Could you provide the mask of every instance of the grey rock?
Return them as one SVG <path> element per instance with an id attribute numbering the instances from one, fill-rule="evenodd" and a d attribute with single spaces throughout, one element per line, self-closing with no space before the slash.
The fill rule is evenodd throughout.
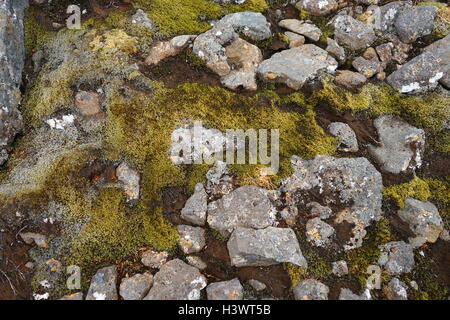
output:
<path id="1" fill-rule="evenodd" d="M 293 226 L 297 223 L 296 222 L 298 214 L 298 208 L 294 206 L 290 206 L 288 207 L 283 209 L 280 213 L 281 216 L 288 226 L 292 227 Z"/>
<path id="2" fill-rule="evenodd" d="M 415 264 L 414 259 L 413 247 L 409 244 L 402 241 L 395 241 L 379 246 L 381 253 L 378 262 L 379 265 L 384 267 L 386 271 L 390 274 L 394 275 L 398 275 L 403 273 L 407 273 L 411 272 Z"/>
<path id="3" fill-rule="evenodd" d="M 284 28 L 296 33 L 304 36 L 314 41 L 318 41 L 320 38 L 322 34 L 321 30 L 316 26 L 313 24 L 305 22 L 295 19 L 286 19 L 280 21 L 279 24 L 280 27 Z"/>
<path id="4" fill-rule="evenodd" d="M 356 3 L 364 5 L 377 5 L 379 2 L 379 0 L 356 0 Z"/>
<path id="5" fill-rule="evenodd" d="M 289 44 L 289 48 L 294 48 L 303 45 L 305 42 L 305 37 L 296 33 L 287 31 L 283 34 L 287 37 Z"/>
<path id="6" fill-rule="evenodd" d="M 393 57 L 393 53 L 394 45 L 392 42 L 387 42 L 389 43 L 382 44 L 378 46 L 375 48 L 378 55 L 383 65 L 383 67 L 387 67 L 385 66 L 392 61 Z"/>
<path id="7" fill-rule="evenodd" d="M 255 279 L 250 279 L 248 282 L 251 287 L 255 290 L 259 292 L 265 290 L 267 286 L 263 283 Z"/>
<path id="8" fill-rule="evenodd" d="M 153 275 L 149 273 L 145 273 L 141 274 L 137 274 L 131 277 L 122 279 L 120 286 L 119 292 L 121 297 L 125 300 L 142 300 L 146 296 L 150 289 L 153 284 Z"/>
<path id="9" fill-rule="evenodd" d="M 326 219 L 330 218 L 332 214 L 332 210 L 329 207 L 323 206 L 316 202 L 311 202 L 306 205 L 307 209 L 309 209 L 312 217 L 318 217 L 321 219 Z"/>
<path id="10" fill-rule="evenodd" d="M 306 237 L 309 242 L 316 246 L 320 247 L 324 247 L 330 244 L 335 233 L 334 228 L 325 222 L 324 222 L 319 218 L 315 218 L 307 221 L 306 226 Z"/>
<path id="11" fill-rule="evenodd" d="M 268 266 L 284 262 L 288 262 L 306 268 L 308 263 L 303 256 L 297 239 L 293 230 L 289 228 L 278 228 L 270 227 L 261 230 L 257 230 L 237 227 L 231 236 L 227 244 L 228 249 L 232 265 L 237 267 L 254 266 Z"/>
<path id="12" fill-rule="evenodd" d="M 327 46 L 325 50 L 331 55 L 335 58 L 336 58 L 339 63 L 343 63 L 346 61 L 346 57 L 345 50 L 342 46 L 340 46 L 336 40 L 329 38 L 327 38 Z"/>
<path id="13" fill-rule="evenodd" d="M 195 187 L 195 191 L 193 195 L 188 199 L 185 205 L 181 211 L 181 217 L 185 220 L 191 223 L 202 226 L 204 225 L 206 220 L 207 202 L 207 198 L 208 196 L 202 184 L 198 183 Z"/>
<path id="14" fill-rule="evenodd" d="M 117 271 L 116 266 L 110 266 L 98 270 L 91 280 L 91 283 L 85 300 L 118 300 L 117 287 Z"/>
<path id="15" fill-rule="evenodd" d="M 377 56 L 369 60 L 366 59 L 362 57 L 357 57 L 357 58 L 353 60 L 352 65 L 355 69 L 366 77 L 369 78 L 373 77 L 373 76 L 381 70 L 381 65 L 379 60 Z"/>
<path id="16" fill-rule="evenodd" d="M 332 273 L 337 276 L 340 277 L 341 277 L 348 274 L 348 268 L 347 264 L 345 260 L 341 260 L 332 263 Z"/>
<path id="17" fill-rule="evenodd" d="M 375 28 L 380 31 L 390 33 L 395 32 L 395 27 L 394 25 L 400 13 L 412 6 L 412 1 L 395 1 L 386 4 L 378 8 L 380 13 L 379 17 L 374 25 Z"/>
<path id="18" fill-rule="evenodd" d="M 350 289 L 345 288 L 341 288 L 340 294 L 339 296 L 339 300 L 371 300 L 371 296 L 369 291 L 367 288 L 363 294 L 359 295 L 354 294 Z"/>
<path id="19" fill-rule="evenodd" d="M 185 254 L 188 254 L 200 252 L 206 244 L 205 236 L 205 232 L 203 228 L 199 227 L 193 227 L 186 225 L 179 225 L 177 229 L 178 229 L 179 237 L 178 243 L 180 247 Z"/>
<path id="20" fill-rule="evenodd" d="M 23 241 L 28 244 L 32 244 L 34 243 L 39 247 L 43 248 L 47 248 L 48 246 L 48 241 L 46 236 L 41 234 L 29 232 L 23 232 L 25 233 L 20 233 L 20 235 Z"/>
<path id="21" fill-rule="evenodd" d="M 156 252 L 152 250 L 147 250 L 142 254 L 141 261 L 145 266 L 152 268 L 156 268 L 158 269 L 160 268 L 167 262 L 168 254 L 166 251 L 158 252 Z"/>
<path id="22" fill-rule="evenodd" d="M 186 256 L 186 260 L 191 266 L 195 267 L 200 270 L 203 270 L 207 268 L 207 264 L 199 257 L 195 256 L 188 256 L 187 258 Z"/>
<path id="23" fill-rule="evenodd" d="M 237 278 L 231 280 L 212 283 L 208 285 L 206 289 L 207 295 L 208 300 L 243 300 L 243 287 L 240 282 Z"/>
<path id="24" fill-rule="evenodd" d="M 358 144 L 355 133 L 348 124 L 340 122 L 333 122 L 328 126 L 328 130 L 330 134 L 338 138 L 338 150 L 346 152 L 357 152 L 359 148 L 358 149 Z"/>
<path id="25" fill-rule="evenodd" d="M 263 14 L 255 12 L 245 11 L 246 12 L 241 12 L 229 14 L 225 16 L 215 24 L 215 27 L 223 25 L 228 25 L 232 26 L 235 31 L 244 35 L 255 41 L 259 41 L 267 39 L 272 36 L 270 25 L 266 18 Z"/>
<path id="26" fill-rule="evenodd" d="M 301 280 L 293 289 L 293 292 L 296 300 L 328 300 L 329 288 L 325 284 L 313 279 Z"/>
<path id="27" fill-rule="evenodd" d="M 66 301 L 67 300 L 72 300 L 76 301 L 83 300 L 83 294 L 82 292 L 79 292 L 75 293 L 66 295 L 59 299 L 60 300 Z"/>
<path id="28" fill-rule="evenodd" d="M 222 196 L 229 193 L 233 190 L 232 177 L 230 176 L 225 162 L 221 161 L 217 161 L 213 167 L 209 169 L 206 175 L 207 182 L 206 187 L 206 192 L 212 196 Z"/>
<path id="29" fill-rule="evenodd" d="M 144 63 L 151 65 L 155 65 L 159 63 L 166 58 L 180 54 L 195 38 L 197 36 L 191 35 L 180 35 L 182 36 L 177 36 L 167 41 L 160 41 L 151 46 L 149 54 L 146 59 Z"/>
<path id="30" fill-rule="evenodd" d="M 150 30 L 153 30 L 154 27 L 152 22 L 147 15 L 142 9 L 138 9 L 135 14 L 131 17 L 131 23 L 133 24 L 140 25 Z"/>
<path id="31" fill-rule="evenodd" d="M 127 163 L 123 162 L 116 168 L 116 174 L 117 178 L 122 184 L 126 195 L 127 201 L 132 203 L 136 202 L 139 198 L 140 190 L 140 177 L 139 173 L 135 170 L 130 168 Z"/>
<path id="32" fill-rule="evenodd" d="M 206 279 L 199 271 L 198 269 L 189 265 L 178 259 L 175 259 L 168 262 L 161 267 L 160 271 L 155 274 L 154 279 L 154 283 L 148 294 L 143 300 L 199 300 L 201 295 L 201 290 L 205 288 L 207 284 Z"/>
<path id="33" fill-rule="evenodd" d="M 3 150 L 0 150 L 0 166 L 4 164 L 8 159 L 9 157 L 8 153 L 5 149 L 1 149 Z"/>
<path id="34" fill-rule="evenodd" d="M 335 59 L 322 49 L 312 44 L 308 44 L 298 47 L 282 51 L 273 55 L 272 57 L 262 62 L 259 66 L 257 72 L 262 79 L 267 81 L 284 83 L 293 89 L 297 90 L 301 88 L 307 81 L 312 80 L 318 76 L 320 72 L 334 73 L 338 65 Z"/>
<path id="35" fill-rule="evenodd" d="M 372 27 L 361 22 L 355 19 L 348 15 L 339 15 L 334 19 L 335 35 L 335 40 L 340 44 L 344 46 L 353 51 L 361 50 L 368 47 L 376 40 L 376 36 L 374 31 Z"/>
<path id="36" fill-rule="evenodd" d="M 378 133 L 380 141 L 380 146 L 378 147 L 371 145 L 368 146 L 369 152 L 384 171 L 396 174 L 406 171 L 409 168 L 414 169 L 422 166 L 422 155 L 424 150 L 425 140 L 425 134 L 423 130 L 414 127 L 405 122 L 399 117 L 391 115 L 384 115 L 374 120 L 374 125 Z"/>
<path id="37" fill-rule="evenodd" d="M 24 15 L 24 11 L 28 4 L 28 0 L 5 0 L 0 3 L 0 106 L 0 150 L 1 154 L 0 165 L 5 161 L 11 144 L 16 136 L 23 128 L 22 117 L 18 107 L 21 98 L 20 87 L 24 65 L 25 54 L 24 43 L 24 28 L 23 23 Z"/>
<path id="38" fill-rule="evenodd" d="M 407 288 L 406 284 L 405 284 L 397 278 L 393 278 L 388 284 L 388 285 L 383 288 L 383 292 L 389 301 L 390 300 L 406 300 L 408 299 L 407 294 Z"/>
<path id="39" fill-rule="evenodd" d="M 440 239 L 444 241 L 448 241 L 449 243 L 450 239 L 450 234 L 449 230 L 443 230 L 440 235 Z"/>
<path id="40" fill-rule="evenodd" d="M 411 43 L 417 40 L 419 38 L 431 34 L 433 29 L 435 16 L 438 9 L 434 6 L 429 5 L 427 6 L 418 6 L 402 11 L 398 16 L 395 22 L 395 26 L 397 33 L 402 41 L 406 43 Z"/>
<path id="41" fill-rule="evenodd" d="M 424 202 L 411 198 L 406 198 L 404 209 L 398 211 L 398 216 L 404 221 L 409 224 L 410 229 L 412 230 L 417 237 L 424 238 L 426 242 L 435 243 L 444 229 L 444 227 L 442 219 L 435 205 L 429 202 Z"/>
<path id="42" fill-rule="evenodd" d="M 337 10 L 338 6 L 338 2 L 335 0 L 322 0 L 318 1 L 314 0 L 301 0 L 295 4 L 298 9 L 304 10 L 310 14 L 318 16 L 327 15 Z"/>
<path id="43" fill-rule="evenodd" d="M 348 70 L 342 70 L 338 71 L 334 81 L 336 84 L 341 86 L 347 89 L 348 90 L 355 90 L 360 87 L 364 85 L 367 81 L 367 78 L 362 74 L 357 72 L 353 72 Z"/>
<path id="44" fill-rule="evenodd" d="M 42 65 L 42 61 L 44 60 L 44 56 L 45 54 L 43 50 L 38 50 L 32 55 L 32 59 L 34 67 L 34 72 L 37 73 L 40 69 Z"/>
<path id="45" fill-rule="evenodd" d="M 254 186 L 243 186 L 224 196 L 219 200 L 212 202 L 208 205 L 208 215 L 207 220 L 210 227 L 220 232 L 222 235 L 227 236 L 232 232 L 234 228 L 239 227 L 257 228 L 258 229 L 274 225 L 276 217 L 276 209 L 270 200 L 267 190 Z"/>

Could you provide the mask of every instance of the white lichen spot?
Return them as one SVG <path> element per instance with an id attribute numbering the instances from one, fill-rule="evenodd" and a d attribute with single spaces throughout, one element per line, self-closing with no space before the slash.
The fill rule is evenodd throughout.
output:
<path id="1" fill-rule="evenodd" d="M 95 299 L 96 300 L 106 300 L 106 294 L 97 292 L 95 292 L 94 291 L 93 296 Z"/>

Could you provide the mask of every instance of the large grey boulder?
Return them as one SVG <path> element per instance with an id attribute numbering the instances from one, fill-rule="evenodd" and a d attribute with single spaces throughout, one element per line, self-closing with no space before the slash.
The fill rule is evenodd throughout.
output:
<path id="1" fill-rule="evenodd" d="M 415 264 L 414 257 L 413 247 L 409 244 L 402 241 L 395 241 L 379 246 L 380 251 L 381 251 L 378 262 L 379 265 L 384 267 L 387 272 L 392 275 L 399 275 L 403 273 L 407 273 L 411 272 Z"/>
<path id="2" fill-rule="evenodd" d="M 396 174 L 406 171 L 408 169 L 414 169 L 420 167 L 422 163 L 422 155 L 424 151 L 425 139 L 425 134 L 423 130 L 410 125 L 397 116 L 391 115 L 384 115 L 374 120 L 374 125 L 378 132 L 380 143 L 379 147 L 372 145 L 368 146 L 369 152 L 384 171 Z"/>
<path id="3" fill-rule="evenodd" d="M 210 227 L 218 231 L 225 236 L 229 236 L 235 227 L 243 227 L 259 229 L 274 225 L 276 218 L 276 209 L 271 201 L 267 190 L 254 186 L 243 186 L 224 196 L 219 200 L 212 202 L 208 205 L 208 215 L 207 220 Z"/>
<path id="4" fill-rule="evenodd" d="M 181 217 L 185 220 L 191 223 L 202 226 L 204 225 L 206 220 L 207 202 L 207 194 L 202 184 L 198 183 L 195 187 L 195 191 L 193 195 L 188 199 L 184 207 L 181 212 Z"/>
<path id="5" fill-rule="evenodd" d="M 207 295 L 208 300 L 243 300 L 243 293 L 244 289 L 239 280 L 236 278 L 231 280 L 227 281 L 216 282 L 209 284 L 206 289 Z"/>
<path id="6" fill-rule="evenodd" d="M 198 269 L 189 265 L 178 259 L 174 259 L 162 266 L 159 272 L 155 274 L 153 286 L 144 300 L 199 300 L 201 295 L 201 290 L 207 286 L 206 278 L 200 273 Z"/>
<path id="7" fill-rule="evenodd" d="M 335 40 L 340 44 L 344 46 L 353 51 L 361 50 L 368 47 L 376 40 L 376 36 L 372 26 L 364 24 L 364 23 L 355 19 L 348 15 L 339 15 L 334 19 L 335 35 Z"/>
<path id="8" fill-rule="evenodd" d="M 266 81 L 284 83 L 293 89 L 298 90 L 308 81 L 314 79 L 322 72 L 334 73 L 338 65 L 337 61 L 324 50 L 312 44 L 307 44 L 301 46 L 275 53 L 272 57 L 262 62 L 258 67 L 257 72 L 261 79 Z"/>
<path id="9" fill-rule="evenodd" d="M 117 270 L 116 266 L 111 266 L 100 269 L 96 272 L 91 281 L 89 289 L 85 300 L 118 300 L 117 287 Z"/>
<path id="10" fill-rule="evenodd" d="M 387 79 L 387 81 L 393 88 L 402 93 L 414 93 L 426 91 L 437 86 L 439 82 L 447 86 L 450 84 L 448 82 L 450 78 L 450 35 L 449 35 L 427 47 L 422 54 L 412 59 L 390 75 Z"/>
<path id="11" fill-rule="evenodd" d="M 144 273 L 142 274 L 137 274 L 131 277 L 122 279 L 120 286 L 119 292 L 121 297 L 125 300 L 141 300 L 145 297 L 153 284 L 153 275 L 149 273 Z"/>
<path id="12" fill-rule="evenodd" d="M 313 0 L 301 0 L 295 4 L 298 9 L 304 10 L 309 13 L 318 16 L 327 15 L 337 10 L 338 6 L 338 2 L 335 0 L 319 0 L 321 1 Z"/>
<path id="13" fill-rule="evenodd" d="M 238 227 L 234 231 L 227 244 L 228 249 L 232 265 L 237 267 L 254 266 L 267 266 L 285 262 L 289 262 L 296 265 L 307 268 L 307 260 L 303 257 L 295 232 L 289 228 L 281 228 L 269 227 L 265 229 L 259 230 Z"/>
<path id="14" fill-rule="evenodd" d="M 320 155 L 311 160 L 305 160 L 295 156 L 291 158 L 294 173 L 282 182 L 280 191 L 287 192 L 294 203 L 300 204 L 304 193 L 314 189 L 321 194 L 324 203 L 339 203 L 346 207 L 334 216 L 334 222 L 338 224 L 347 222 L 354 225 L 352 232 L 353 236 L 343 248 L 347 250 L 361 246 L 365 233 L 365 227 L 369 226 L 373 221 L 377 221 L 381 218 L 382 192 L 382 176 L 366 158 L 338 158 Z M 296 196 L 299 192 L 300 196 Z"/>
<path id="15" fill-rule="evenodd" d="M 395 22 L 395 26 L 397 33 L 402 41 L 406 43 L 411 43 L 417 40 L 419 38 L 431 34 L 433 29 L 435 16 L 438 9 L 434 6 L 429 5 L 427 6 L 419 6 L 408 9 L 401 12 L 398 16 Z"/>
<path id="16" fill-rule="evenodd" d="M 4 0 L 0 2 L 0 166 L 7 160 L 10 146 L 18 132 L 22 130 L 23 125 L 21 115 L 18 109 L 21 97 L 20 87 L 24 65 L 25 54 L 24 43 L 24 28 L 23 23 L 24 15 L 24 11 L 28 4 L 28 0 Z"/>
<path id="17" fill-rule="evenodd" d="M 313 279 L 301 280 L 293 289 L 293 292 L 296 300 L 328 300 L 329 288 L 324 284 L 319 281 Z"/>
<path id="18" fill-rule="evenodd" d="M 432 243 L 436 242 L 444 228 L 442 219 L 435 205 L 429 202 L 424 202 L 411 198 L 406 198 L 404 209 L 398 211 L 398 216 L 407 223 L 416 236 L 423 239 L 421 242 L 428 242 Z"/>

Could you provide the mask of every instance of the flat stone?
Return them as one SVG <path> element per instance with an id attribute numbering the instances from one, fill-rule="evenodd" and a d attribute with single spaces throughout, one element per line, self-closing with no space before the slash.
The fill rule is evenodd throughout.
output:
<path id="1" fill-rule="evenodd" d="M 336 75 L 334 82 L 338 85 L 342 86 L 348 90 L 355 90 L 362 86 L 367 82 L 367 77 L 362 74 L 357 72 L 353 72 L 348 70 L 339 70 Z"/>
<path id="2" fill-rule="evenodd" d="M 208 300 L 243 300 L 243 288 L 239 280 L 236 278 L 228 281 L 215 282 L 208 285 L 206 289 L 207 295 Z"/>
<path id="3" fill-rule="evenodd" d="M 376 74 L 381 70 L 381 65 L 379 60 L 378 57 L 375 57 L 370 60 L 368 60 L 362 57 L 357 57 L 357 58 L 353 60 L 352 65 L 355 69 L 366 77 L 369 78 L 373 77 Z"/>
<path id="4" fill-rule="evenodd" d="M 141 261 L 144 265 L 151 268 L 155 268 L 159 269 L 160 268 L 167 262 L 168 254 L 166 251 L 158 252 L 156 252 L 152 250 L 147 250 L 142 254 Z"/>
<path id="5" fill-rule="evenodd" d="M 313 15 L 320 16 L 327 15 L 337 10 L 338 6 L 338 2 L 335 0 L 322 0 L 318 1 L 314 0 L 302 0 L 296 3 L 296 7 L 301 10 L 305 10 L 307 12 Z"/>
<path id="6" fill-rule="evenodd" d="M 328 300 L 329 288 L 325 285 L 317 280 L 311 279 L 307 279 L 299 282 L 293 289 L 294 295 L 296 300 Z"/>
<path id="7" fill-rule="evenodd" d="M 317 217 L 321 219 L 326 219 L 330 218 L 332 214 L 332 210 L 329 207 L 323 206 L 316 202 L 311 202 L 306 205 L 306 208 L 310 210 L 310 212 L 311 216 L 315 218 Z"/>
<path id="8" fill-rule="evenodd" d="M 83 116 L 93 116 L 101 112 L 99 96 L 98 94 L 93 92 L 80 91 L 76 94 L 75 99 L 75 105 Z"/>
<path id="9" fill-rule="evenodd" d="M 371 155 L 384 171 L 396 174 L 406 171 L 408 168 L 413 169 L 420 167 L 422 163 L 422 155 L 424 151 L 425 139 L 425 134 L 423 130 L 410 125 L 397 116 L 389 115 L 384 115 L 374 120 L 374 125 L 378 133 L 380 142 L 380 146 L 369 145 L 368 150 Z"/>
<path id="10" fill-rule="evenodd" d="M 167 41 L 159 41 L 154 44 L 151 48 L 148 56 L 145 61 L 146 64 L 151 65 L 155 65 L 159 63 L 166 58 L 180 54 L 197 36 L 191 35 L 180 35 L 182 36 L 177 36 Z"/>
<path id="11" fill-rule="evenodd" d="M 143 300 L 199 300 L 201 296 L 201 290 L 205 288 L 207 284 L 206 278 L 200 273 L 198 269 L 189 265 L 178 259 L 175 259 L 168 262 L 161 267 L 160 271 L 155 274 L 154 279 L 154 283 L 148 294 Z"/>
<path id="12" fill-rule="evenodd" d="M 284 83 L 294 90 L 298 90 L 308 81 L 314 79 L 322 72 L 334 73 L 338 65 L 335 59 L 322 49 L 312 44 L 308 44 L 276 53 L 270 58 L 262 62 L 259 66 L 257 72 L 262 79 L 267 81 L 274 82 Z"/>
<path id="13" fill-rule="evenodd" d="M 178 243 L 180 247 L 185 254 L 188 254 L 200 252 L 206 244 L 205 236 L 205 232 L 203 228 L 199 227 L 193 227 L 186 225 L 179 225 L 177 229 L 178 229 L 179 237 Z"/>
<path id="14" fill-rule="evenodd" d="M 29 232 L 23 232 L 25 233 L 20 233 L 20 235 L 23 241 L 28 244 L 32 244 L 34 243 L 39 247 L 43 248 L 47 248 L 48 246 L 47 236 L 41 234 Z"/>
<path id="15" fill-rule="evenodd" d="M 414 258 L 413 247 L 409 244 L 402 241 L 394 241 L 380 246 L 379 247 L 381 251 L 378 263 L 381 267 L 382 265 L 389 274 L 395 275 L 399 275 L 403 273 L 407 273 L 411 272 L 414 266 Z"/>
<path id="16" fill-rule="evenodd" d="M 202 184 L 198 183 L 195 187 L 195 191 L 193 195 L 188 199 L 185 205 L 181 211 L 181 217 L 185 220 L 191 223 L 202 226 L 204 225 L 206 220 L 207 202 L 207 198 L 208 196 Z"/>
<path id="17" fill-rule="evenodd" d="M 376 36 L 374 31 L 371 26 L 365 24 L 355 19 L 348 15 L 339 15 L 334 19 L 335 33 L 335 40 L 340 44 L 344 46 L 353 51 L 357 51 L 368 47 L 376 40 Z"/>
<path id="18" fill-rule="evenodd" d="M 332 242 L 332 237 L 334 236 L 335 232 L 334 228 L 325 222 L 324 222 L 319 218 L 315 218 L 307 221 L 306 226 L 306 237 L 309 242 L 316 246 L 321 247 L 325 247 Z"/>
<path id="19" fill-rule="evenodd" d="M 283 34 L 287 37 L 289 44 L 289 48 L 294 48 L 303 45 L 305 42 L 305 37 L 296 33 L 287 31 Z"/>
<path id="20" fill-rule="evenodd" d="M 418 6 L 408 9 L 401 11 L 395 21 L 395 26 L 397 33 L 402 41 L 406 43 L 411 43 L 415 41 L 419 38 L 431 34 L 434 26 L 434 21 L 438 8 L 431 5 L 425 6 Z"/>
<path id="21" fill-rule="evenodd" d="M 145 273 L 141 274 L 137 274 L 131 277 L 122 279 L 120 286 L 119 292 L 121 297 L 125 300 L 142 300 L 146 296 L 150 289 L 153 284 L 153 275 L 149 273 Z"/>
<path id="22" fill-rule="evenodd" d="M 243 227 L 260 229 L 273 225 L 276 219 L 276 209 L 270 200 L 267 190 L 254 186 L 243 186 L 224 196 L 219 200 L 212 202 L 208 205 L 208 215 L 207 220 L 210 227 L 218 231 L 224 236 L 229 236 L 235 227 Z"/>
<path id="23" fill-rule="evenodd" d="M 188 256 L 187 258 L 186 256 L 186 260 L 191 266 L 195 267 L 200 270 L 203 270 L 207 268 L 207 264 L 199 257 L 195 256 Z"/>
<path id="24" fill-rule="evenodd" d="M 295 19 L 287 19 L 279 21 L 279 25 L 280 27 L 284 28 L 296 33 L 304 36 L 312 40 L 313 41 L 318 41 L 320 38 L 322 34 L 321 30 L 316 26 L 314 24 L 308 23 Z"/>
<path id="25" fill-rule="evenodd" d="M 348 274 L 348 268 L 347 264 L 345 260 L 341 260 L 332 263 L 332 273 L 337 276 L 340 277 L 341 277 Z"/>
<path id="26" fill-rule="evenodd" d="M 86 300 L 118 300 L 117 287 L 117 271 L 116 266 L 111 266 L 100 269 L 96 272 L 91 281 L 90 287 L 86 296 Z"/>
<path id="27" fill-rule="evenodd" d="M 289 262 L 296 265 L 306 268 L 308 263 L 303 256 L 297 239 L 293 230 L 288 228 L 281 228 L 267 227 L 266 229 L 258 230 L 236 227 L 227 244 L 228 249 L 232 265 L 237 267 L 254 266 L 267 266 L 285 262 Z"/>
<path id="28" fill-rule="evenodd" d="M 356 135 L 355 133 L 348 124 L 340 122 L 333 122 L 327 127 L 330 134 L 338 138 L 338 150 L 346 152 L 356 152 L 359 150 Z"/>
<path id="29" fill-rule="evenodd" d="M 387 33 L 391 33 L 395 32 L 395 27 L 394 25 L 400 13 L 412 6 L 412 1 L 394 1 L 379 7 L 379 17 L 377 17 L 374 24 L 374 28 L 383 32 Z"/>

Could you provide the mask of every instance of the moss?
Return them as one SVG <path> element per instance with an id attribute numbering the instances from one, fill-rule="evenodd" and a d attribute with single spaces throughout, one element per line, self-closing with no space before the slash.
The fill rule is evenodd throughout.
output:
<path id="1" fill-rule="evenodd" d="M 409 197 L 417 199 L 423 201 L 427 201 L 430 196 L 430 191 L 427 182 L 415 176 L 411 181 L 402 184 L 396 185 L 392 185 L 383 189 L 383 200 L 392 200 L 396 203 L 399 208 L 403 209 L 405 199 Z"/>
<path id="2" fill-rule="evenodd" d="M 430 196 L 430 200 L 434 202 L 437 206 L 439 210 L 440 215 L 443 220 L 445 228 L 450 228 L 450 176 L 447 176 L 441 180 L 429 178 L 425 179 L 429 186 L 430 191 L 431 195 Z"/>
<path id="3" fill-rule="evenodd" d="M 24 20 L 24 26 L 25 48 L 25 52 L 27 56 L 40 49 L 44 46 L 44 44 L 50 40 L 56 33 L 48 30 L 43 24 L 39 22 L 36 16 L 35 10 L 32 8 L 27 8 Z"/>
<path id="4" fill-rule="evenodd" d="M 437 134 L 433 142 L 433 150 L 442 153 L 450 154 L 450 133 L 446 132 L 442 132 L 444 133 Z"/>
<path id="5" fill-rule="evenodd" d="M 289 263 L 284 263 L 283 266 L 289 276 L 291 280 L 291 286 L 294 287 L 304 278 L 307 273 L 307 270 L 303 268 L 293 264 Z"/>

